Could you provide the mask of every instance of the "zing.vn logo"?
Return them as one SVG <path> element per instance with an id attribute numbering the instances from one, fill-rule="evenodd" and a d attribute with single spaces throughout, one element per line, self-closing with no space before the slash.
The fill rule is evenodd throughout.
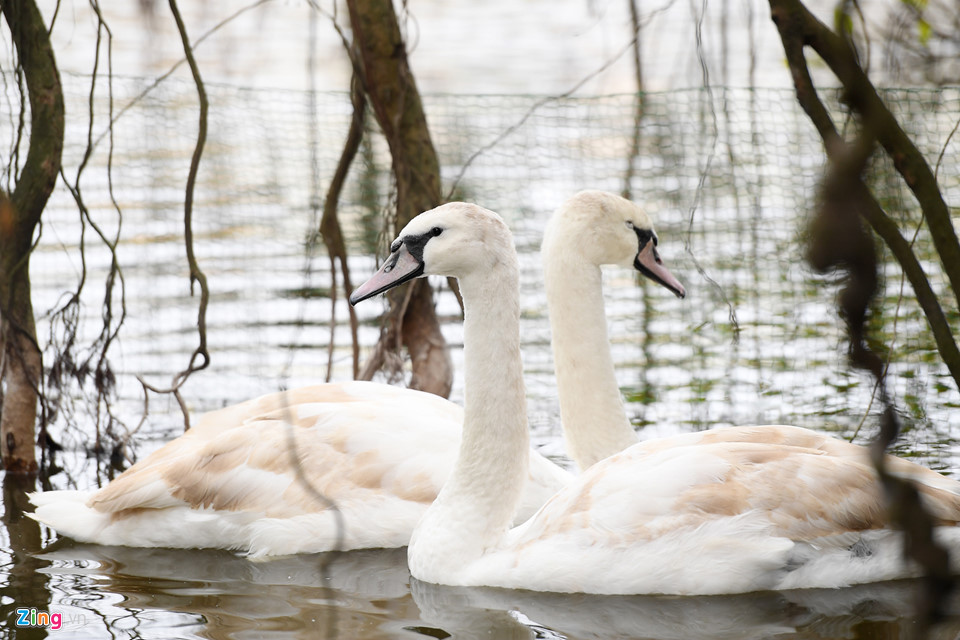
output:
<path id="1" fill-rule="evenodd" d="M 16 609 L 17 618 L 15 623 L 17 627 L 45 627 L 54 630 L 59 630 L 62 625 L 62 615 L 59 613 L 51 613 L 44 611 L 39 611 L 35 608 L 20 608 Z"/>

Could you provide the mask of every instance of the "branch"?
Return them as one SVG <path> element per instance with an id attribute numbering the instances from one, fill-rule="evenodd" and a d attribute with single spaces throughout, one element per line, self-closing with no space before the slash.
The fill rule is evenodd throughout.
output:
<path id="1" fill-rule="evenodd" d="M 347 251 L 337 214 L 339 198 L 351 165 L 363 139 L 366 102 L 358 76 L 354 74 L 351 86 L 351 99 L 353 107 L 353 114 L 344 148 L 334 175 L 331 181 L 324 204 L 323 214 L 320 225 L 320 233 L 330 257 L 333 290 L 331 294 L 331 331 L 326 379 L 329 383 L 331 376 L 333 340 L 334 340 L 334 313 L 336 306 L 336 260 L 339 260 L 344 282 L 344 297 L 348 299 L 353 290 L 349 272 Z M 354 307 L 348 304 L 352 339 L 353 367 L 353 377 L 357 378 L 359 371 L 358 321 Z"/>
<path id="2" fill-rule="evenodd" d="M 844 86 L 846 99 L 854 110 L 861 114 L 864 124 L 873 134 L 893 161 L 896 168 L 917 199 L 955 296 L 960 302 L 960 244 L 951 221 L 949 209 L 944 201 L 935 177 L 923 156 L 882 101 L 845 40 L 831 31 L 796 0 L 770 0 L 773 19 L 783 35 L 786 26 L 795 31 L 794 56 L 788 50 L 787 55 L 796 82 L 798 69 L 796 55 L 802 56 L 802 46 L 807 45 L 816 51 Z"/>
<path id="3" fill-rule="evenodd" d="M 870 372 L 875 379 L 883 408 L 880 420 L 881 431 L 869 450 L 875 468 L 886 495 L 890 521 L 904 533 L 904 554 L 919 564 L 923 572 L 920 624 L 926 626 L 938 619 L 954 583 L 947 550 L 934 539 L 934 529 L 938 522 L 925 510 L 914 483 L 888 472 L 885 453 L 901 432 L 896 409 L 887 392 L 883 362 L 867 345 L 866 316 L 878 285 L 876 254 L 872 237 L 861 222 L 865 218 L 896 255 L 915 288 L 922 305 L 929 291 L 935 311 L 943 315 L 907 242 L 870 193 L 862 178 L 876 141 L 891 140 L 891 132 L 881 130 L 892 126 L 906 137 L 882 103 L 857 62 L 848 42 L 828 30 L 797 0 L 770 0 L 772 18 L 778 28 L 794 79 L 798 99 L 821 134 L 829 160 L 829 169 L 821 185 L 820 204 L 812 222 L 807 260 L 818 270 L 837 268 L 847 271 L 846 284 L 840 295 L 840 312 L 847 326 L 850 344 L 849 353 L 852 365 Z M 845 86 L 847 102 L 863 117 L 863 125 L 852 144 L 840 138 L 811 81 L 803 54 L 804 46 L 813 46 Z"/>
<path id="4" fill-rule="evenodd" d="M 189 414 L 179 390 L 192 373 L 204 369 L 209 365 L 210 360 L 206 342 L 206 311 L 209 299 L 209 293 L 206 277 L 197 263 L 193 247 L 192 213 L 195 184 L 207 132 L 207 118 L 209 106 L 203 82 L 196 63 L 185 27 L 177 6 L 176 0 L 169 0 L 169 5 L 177 25 L 184 49 L 197 89 L 200 109 L 197 141 L 192 157 L 185 191 L 184 212 L 184 237 L 190 273 L 191 293 L 195 282 L 200 288 L 200 301 L 198 313 L 198 323 L 199 343 L 191 357 L 187 368 L 174 376 L 170 389 L 160 390 L 141 381 L 144 387 L 159 393 L 172 393 L 176 397 L 184 416 L 185 427 L 189 428 Z M 202 361 L 197 364 L 198 357 Z"/>
<path id="5" fill-rule="evenodd" d="M 627 199 L 632 199 L 632 184 L 635 173 L 635 159 L 639 154 L 640 150 L 642 121 L 645 114 L 645 93 L 643 77 L 641 30 L 637 0 L 628 0 L 632 30 L 635 35 L 632 44 L 634 75 L 636 87 L 634 118 L 630 148 L 628 152 L 627 164 L 621 196 Z"/>
<path id="6" fill-rule="evenodd" d="M 867 89 L 878 102 L 870 107 L 874 110 L 882 109 L 905 139 L 905 134 L 882 103 L 869 81 L 857 65 L 845 42 L 833 33 L 795 0 L 770 0 L 772 17 L 780 33 L 787 59 L 793 78 L 798 101 L 813 123 L 821 137 L 828 157 L 835 160 L 844 154 L 846 146 L 818 95 L 806 64 L 803 49 L 807 42 L 816 49 L 815 43 L 820 43 L 818 51 L 824 59 L 825 43 L 836 49 L 847 49 L 846 56 L 836 51 L 829 57 L 835 66 L 854 66 L 857 70 L 845 69 L 843 75 L 835 70 L 839 79 L 855 79 L 856 86 L 845 85 L 848 98 L 855 102 L 854 107 L 863 103 L 864 99 L 851 97 Z M 865 203 L 860 212 L 891 250 L 909 280 L 930 327 L 940 355 L 960 389 L 960 354 L 949 323 L 937 297 L 919 261 L 894 221 L 888 217 L 858 174 L 852 178 Z M 870 132 L 880 138 L 880 131 L 874 117 L 874 125 L 864 122 Z M 924 207 L 925 218 L 937 244 L 930 217 Z M 952 261 L 939 254 L 945 265 Z M 937 199 L 942 205 L 943 201 L 937 188 Z M 960 268 L 960 254 L 954 262 Z M 921 156 L 920 162 L 930 171 Z M 916 149 L 907 138 L 910 148 Z M 954 292 L 960 291 L 955 285 Z M 956 245 L 956 235 L 952 243 Z"/>
<path id="7" fill-rule="evenodd" d="M 347 6 L 352 27 L 359 79 L 390 149 L 396 196 L 395 224 L 400 228 L 420 212 L 434 208 L 442 202 L 439 161 L 431 139 L 425 113 L 407 57 L 407 53 L 393 4 L 388 0 L 347 0 Z M 410 356 L 412 371 L 409 386 L 445 397 L 449 395 L 453 378 L 452 364 L 435 311 L 432 286 L 425 280 L 419 280 L 387 294 L 391 310 L 381 321 L 390 324 L 390 329 L 382 334 L 378 347 L 399 342 L 405 346 Z M 411 292 L 408 306 L 402 299 L 408 295 L 405 289 Z M 402 308 L 403 317 L 396 315 L 396 311 Z"/>
<path id="8" fill-rule="evenodd" d="M 52 48 L 40 13 L 33 1 L 15 2 L 5 1 L 0 6 L 9 26 L 26 80 L 31 119 L 29 147 L 23 168 L 11 197 L 13 215 L 17 218 L 20 242 L 28 245 L 56 182 L 61 163 L 64 129 L 64 106 L 61 86 Z"/>

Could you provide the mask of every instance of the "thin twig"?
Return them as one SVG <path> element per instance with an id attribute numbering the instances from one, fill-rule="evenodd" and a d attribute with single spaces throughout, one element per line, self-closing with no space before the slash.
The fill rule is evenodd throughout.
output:
<path id="1" fill-rule="evenodd" d="M 696 49 L 701 70 L 703 86 L 706 92 L 713 130 L 711 136 L 710 149 L 704 166 L 700 173 L 694 199 L 689 208 L 687 233 L 684 242 L 685 251 L 700 276 L 715 289 L 727 307 L 729 320 L 733 333 L 733 344 L 739 344 L 740 329 L 735 307 L 720 284 L 710 276 L 697 258 L 692 247 L 692 236 L 695 218 L 702 198 L 706 181 L 711 169 L 719 139 L 719 128 L 712 85 L 710 80 L 709 69 L 703 45 L 702 29 L 707 0 L 701 0 L 702 4 L 695 25 L 695 35 Z M 696 11 L 691 0 L 691 11 Z"/>
<path id="2" fill-rule="evenodd" d="M 169 388 L 162 390 L 140 381 L 147 388 L 158 393 L 172 393 L 177 400 L 183 414 L 185 429 L 190 427 L 189 413 L 179 390 L 192 373 L 206 368 L 210 362 L 206 339 L 206 311 L 209 300 L 209 291 L 205 275 L 198 265 L 194 252 L 192 221 L 194 192 L 196 180 L 207 132 L 208 102 L 203 82 L 193 54 L 187 33 L 175 0 L 169 0 L 169 6 L 176 22 L 184 49 L 197 89 L 199 104 L 199 122 L 197 140 L 192 157 L 185 190 L 184 211 L 184 239 L 190 272 L 191 294 L 195 283 L 200 287 L 200 299 L 197 324 L 199 339 L 199 344 L 191 356 L 187 368 L 175 375 Z"/>
<path id="3" fill-rule="evenodd" d="M 120 109 L 111 119 L 107 129 L 98 136 L 93 145 L 95 148 L 108 133 L 112 135 L 112 129 L 116 122 L 132 108 L 138 104 L 148 95 L 174 73 L 184 62 L 188 62 L 188 56 L 179 60 L 166 72 L 158 77 L 129 102 Z M 212 27 L 193 42 L 189 47 L 195 48 L 216 32 L 246 12 L 274 0 L 258 0 L 253 3 L 240 9 Z"/>
<path id="4" fill-rule="evenodd" d="M 634 37 L 632 45 L 634 69 L 634 76 L 636 87 L 634 118 L 630 148 L 628 152 L 627 163 L 621 195 L 626 199 L 632 199 L 632 184 L 635 173 L 635 160 L 639 153 L 641 141 L 641 126 L 645 112 L 644 85 L 643 77 L 641 24 L 639 17 L 638 0 L 627 0 Z"/>
<path id="5" fill-rule="evenodd" d="M 336 286 L 336 263 L 338 259 L 344 282 L 344 298 L 348 299 L 353 290 L 348 263 L 348 253 L 338 217 L 338 203 L 351 165 L 358 151 L 363 138 L 366 107 L 366 101 L 358 75 L 354 74 L 351 83 L 351 98 L 353 112 L 346 140 L 336 169 L 328 189 L 323 208 L 323 214 L 319 230 L 330 257 L 332 287 L 331 298 L 331 326 L 328 350 L 327 381 L 331 379 L 334 341 L 334 312 L 337 297 Z M 359 355 L 358 322 L 355 309 L 348 304 L 352 340 L 353 374 L 354 379 L 359 375 Z"/>

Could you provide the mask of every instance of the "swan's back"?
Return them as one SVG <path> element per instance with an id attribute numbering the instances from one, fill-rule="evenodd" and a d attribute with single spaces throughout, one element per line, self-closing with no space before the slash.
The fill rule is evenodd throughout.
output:
<path id="1" fill-rule="evenodd" d="M 329 505 L 321 496 L 341 496 L 348 490 L 359 495 L 384 491 L 406 499 L 429 502 L 431 489 L 442 482 L 444 466 L 426 464 L 458 441 L 458 432 L 449 427 L 463 421 L 461 408 L 434 395 L 364 382 L 315 386 L 272 394 L 208 414 L 193 428 L 117 478 L 90 498 L 89 505 L 103 512 L 118 513 L 134 508 L 163 508 L 184 503 L 193 508 L 261 512 L 267 517 L 283 517 L 326 510 Z"/>
<path id="2" fill-rule="evenodd" d="M 678 446 L 691 446 L 726 443 L 754 443 L 785 447 L 795 447 L 817 451 L 832 457 L 848 459 L 872 470 L 872 465 L 866 448 L 832 436 L 800 427 L 785 425 L 759 425 L 751 426 L 725 427 L 654 440 L 644 441 L 634 446 L 635 455 L 648 455 Z M 920 465 L 888 454 L 885 459 L 888 472 L 915 483 L 921 495 L 926 498 L 926 505 L 935 517 L 946 523 L 960 521 L 951 496 L 960 493 L 960 484 L 955 480 Z"/>

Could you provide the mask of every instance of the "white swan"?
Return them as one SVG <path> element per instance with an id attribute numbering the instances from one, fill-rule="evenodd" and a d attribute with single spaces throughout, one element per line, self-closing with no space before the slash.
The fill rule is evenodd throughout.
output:
<path id="1" fill-rule="evenodd" d="M 611 356 L 603 301 L 601 266 L 609 264 L 635 268 L 681 297 L 685 297 L 685 289 L 663 265 L 657 251 L 658 238 L 649 218 L 640 206 L 612 193 L 588 190 L 572 196 L 554 214 L 546 226 L 542 246 L 542 258 L 563 432 L 567 452 L 582 470 L 640 442 L 626 415 Z M 797 446 L 818 450 L 829 455 L 861 457 L 862 449 L 844 441 L 803 428 L 781 425 L 764 425 L 723 428 L 642 442 L 638 451 L 657 452 L 671 447 L 724 442 L 751 442 Z"/>
<path id="2" fill-rule="evenodd" d="M 407 553 L 412 576 L 426 582 L 459 586 L 489 586 L 559 592 L 708 594 L 809 587 L 832 587 L 906 576 L 913 569 L 901 559 L 901 535 L 886 528 L 882 496 L 865 453 L 838 442 L 836 454 L 800 443 L 736 442 L 694 442 L 696 434 L 678 439 L 689 446 L 634 446 L 595 465 L 552 498 L 533 518 L 513 529 L 509 528 L 529 464 L 524 384 L 519 349 L 518 266 L 509 231 L 498 215 L 476 206 L 453 202 L 418 216 L 403 229 L 382 269 L 353 293 L 354 303 L 415 277 L 432 274 L 458 277 L 464 301 L 465 418 L 459 460 L 446 484 L 413 533 Z M 960 485 L 918 465 L 892 459 L 891 468 L 916 480 L 928 506 L 942 525 L 960 522 Z M 960 548 L 957 526 L 944 526 L 937 532 Z M 771 431 L 777 437 L 799 431 Z"/>
<path id="3" fill-rule="evenodd" d="M 610 351 L 602 288 L 601 266 L 610 264 L 633 267 L 682 298 L 686 290 L 663 265 L 657 251 L 658 238 L 647 215 L 640 206 L 617 195 L 600 191 L 583 191 L 568 199 L 552 216 L 546 227 L 542 244 L 542 260 L 561 415 L 566 451 L 582 470 L 638 442 L 636 434 L 625 413 Z"/>
<path id="4" fill-rule="evenodd" d="M 36 509 L 31 517 L 80 542 L 143 547 L 216 548 L 242 550 L 254 557 L 364 548 L 405 546 L 414 527 L 452 470 L 464 413 L 459 405 L 431 394 L 370 382 L 353 382 L 324 384 L 271 394 L 203 415 L 196 425 L 136 464 L 98 491 L 54 491 L 30 494 Z M 531 450 L 531 464 L 518 517 L 532 513 L 569 480 L 571 475 Z"/>
<path id="5" fill-rule="evenodd" d="M 204 415 L 194 427 L 126 471 L 100 491 L 56 491 L 32 494 L 36 519 L 76 540 L 103 544 L 148 547 L 207 547 L 245 550 L 254 557 L 342 549 L 406 546 L 415 525 L 453 468 L 464 413 L 458 405 L 428 394 L 363 381 L 312 386 L 268 395 Z M 555 239 L 543 248 L 547 267 L 548 299 L 552 317 L 600 319 L 589 341 L 562 340 L 572 332 L 554 323 L 558 376 L 579 363 L 596 376 L 595 386 L 560 385 L 560 397 L 582 408 L 578 413 L 563 416 L 572 459 L 582 468 L 625 447 L 624 429 L 636 441 L 621 406 L 607 343 L 599 278 L 599 264 L 623 263 L 637 267 L 681 296 L 684 289 L 660 263 L 652 243 L 638 258 L 638 243 L 654 237 L 649 220 L 638 206 L 610 194 L 589 191 L 574 197 L 552 217 L 547 236 Z M 531 468 L 516 522 L 524 521 L 572 477 L 532 451 Z M 605 409 L 593 414 L 577 399 L 585 392 L 601 401 L 602 382 L 613 388 Z M 594 227 L 594 252 L 585 251 L 578 238 L 582 224 Z M 577 429 L 615 434 L 595 445 Z M 621 238 L 625 220 L 633 220 L 635 233 Z M 550 277 L 560 268 L 570 283 Z M 329 508 L 330 501 L 338 506 L 339 514 Z"/>

